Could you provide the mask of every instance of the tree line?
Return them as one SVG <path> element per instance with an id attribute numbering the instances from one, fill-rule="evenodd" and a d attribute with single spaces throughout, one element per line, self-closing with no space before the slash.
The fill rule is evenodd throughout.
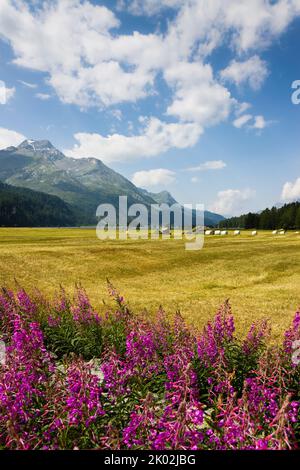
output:
<path id="1" fill-rule="evenodd" d="M 24 188 L 16 187 L 0 182 L 0 226 L 21 227 L 31 226 L 30 227 L 72 226 L 77 224 L 77 218 L 72 208 L 58 197 Z"/>
<path id="2" fill-rule="evenodd" d="M 285 205 L 279 208 L 273 207 L 270 209 L 266 209 L 259 213 L 250 213 L 239 216 L 226 219 L 219 223 L 220 228 L 252 229 L 254 228 L 266 230 L 283 229 L 300 229 L 300 202 L 293 202 Z"/>

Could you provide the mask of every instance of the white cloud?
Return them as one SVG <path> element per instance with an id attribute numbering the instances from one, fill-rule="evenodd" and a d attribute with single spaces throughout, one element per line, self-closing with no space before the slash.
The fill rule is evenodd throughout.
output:
<path id="1" fill-rule="evenodd" d="M 202 171 L 215 170 L 219 170 L 224 168 L 227 166 L 225 162 L 221 160 L 213 160 L 211 161 L 207 161 L 195 167 L 189 168 L 187 169 L 190 171 Z"/>
<path id="2" fill-rule="evenodd" d="M 147 15 L 151 16 L 156 14 L 167 8 L 178 8 L 184 4 L 184 0 L 119 0 L 117 4 L 117 9 L 122 10 L 128 10 L 131 14 L 136 15 Z"/>
<path id="3" fill-rule="evenodd" d="M 172 103 L 167 110 L 167 114 L 178 117 L 180 120 L 188 122 L 197 122 L 203 126 L 209 126 L 227 119 L 234 101 L 232 99 L 229 91 L 214 80 L 211 66 L 198 63 L 180 62 L 165 70 L 164 77 L 168 84 L 172 86 L 175 90 L 174 98 Z"/>
<path id="4" fill-rule="evenodd" d="M 256 55 L 245 61 L 241 62 L 234 60 L 230 63 L 228 67 L 221 71 L 220 75 L 223 80 L 231 82 L 238 86 L 244 83 L 248 83 L 251 88 L 255 90 L 260 89 L 266 78 L 268 74 L 268 70 L 266 62 L 262 60 Z"/>
<path id="5" fill-rule="evenodd" d="M 221 214 L 225 216 L 235 215 L 239 215 L 245 211 L 247 206 L 248 201 L 252 199 L 255 195 L 255 191 L 250 189 L 238 190 L 229 189 L 222 191 L 218 192 L 216 201 L 210 206 L 210 210 Z"/>
<path id="6" fill-rule="evenodd" d="M 37 84 L 32 83 L 21 80 L 18 80 L 19 83 L 28 88 L 34 89 L 37 88 Z"/>
<path id="7" fill-rule="evenodd" d="M 194 177 L 191 178 L 191 182 L 194 184 L 198 183 L 199 182 L 199 178 L 194 176 Z"/>
<path id="8" fill-rule="evenodd" d="M 45 101 L 49 100 L 51 97 L 51 95 L 46 93 L 36 93 L 35 96 L 39 99 Z"/>
<path id="9" fill-rule="evenodd" d="M 177 148 L 182 149 L 194 146 L 198 140 L 202 132 L 202 127 L 195 123 L 165 123 L 156 118 L 152 117 L 146 121 L 145 125 L 140 134 L 131 136 L 119 134 L 115 134 L 104 136 L 100 134 L 82 133 L 78 133 L 73 136 L 80 144 L 75 144 L 72 149 L 65 150 L 65 154 L 71 157 L 77 158 L 86 157 L 93 157 L 98 158 L 107 163 L 132 159 L 155 156 L 167 151 L 171 148 Z"/>
<path id="10" fill-rule="evenodd" d="M 237 128 L 241 128 L 245 126 L 251 119 L 252 121 L 253 116 L 250 114 L 245 114 L 247 115 L 243 115 L 234 120 L 233 125 Z"/>
<path id="11" fill-rule="evenodd" d="M 135 72 L 125 72 L 117 61 L 106 61 L 89 68 L 82 68 L 75 74 L 66 73 L 62 71 L 54 73 L 49 80 L 49 84 L 53 86 L 61 100 L 65 103 L 72 104 L 76 104 L 82 108 L 91 106 L 106 107 L 119 103 L 129 101 L 133 102 L 145 97 L 149 94 L 154 81 L 154 74 L 149 71 L 137 68 Z"/>
<path id="12" fill-rule="evenodd" d="M 246 102 L 239 103 L 237 102 L 235 106 L 235 115 L 238 116 L 239 116 L 244 113 L 249 109 L 250 109 L 252 105 L 250 103 Z"/>
<path id="13" fill-rule="evenodd" d="M 0 127 L 0 149 L 2 149 L 6 148 L 10 146 L 16 146 L 26 139 L 27 138 L 23 135 L 15 131 L 7 129 Z"/>
<path id="14" fill-rule="evenodd" d="M 284 201 L 292 201 L 299 200 L 300 198 L 300 177 L 298 178 L 297 178 L 295 182 L 286 182 L 283 187 L 282 191 L 281 198 Z"/>
<path id="15" fill-rule="evenodd" d="M 106 7 L 93 4 L 89 1 L 71 0 L 44 2 L 43 8 L 36 2 L 2 0 L 0 4 L 0 33 L 12 46 L 15 57 L 14 62 L 20 66 L 48 73 L 49 81 L 63 102 L 76 104 L 81 107 L 94 106 L 109 106 L 120 102 L 129 101 L 133 102 L 152 93 L 155 88 L 155 78 L 159 72 L 170 68 L 178 63 L 196 61 L 201 65 L 201 57 L 208 55 L 221 44 L 228 43 L 228 39 L 238 51 L 245 51 L 269 45 L 274 38 L 279 36 L 300 12 L 298 0 L 251 0 L 210 0 L 209 5 L 206 0 L 152 0 L 124 2 L 134 9 L 142 8 L 144 12 L 158 11 L 162 7 L 174 7 L 179 9 L 178 13 L 168 26 L 167 31 L 163 34 L 142 34 L 138 32 L 131 34 L 117 34 L 116 29 L 121 25 L 113 12 Z M 176 102 L 180 105 L 184 95 L 185 110 L 182 117 L 189 120 L 191 115 L 198 117 L 194 110 L 190 110 L 189 102 L 194 96 L 199 104 L 205 97 L 205 90 L 209 93 L 203 105 L 215 110 L 214 103 L 211 107 L 208 100 L 225 102 L 229 100 L 227 89 L 209 79 L 206 87 L 198 95 L 195 89 L 187 95 L 187 86 L 183 92 L 182 86 L 176 87 L 178 96 L 168 112 L 181 117 Z M 219 122 L 219 112 L 217 118 L 211 121 Z M 253 77 L 251 83 L 256 84 Z M 225 104 L 225 118 L 227 113 Z"/>
<path id="16" fill-rule="evenodd" d="M 201 56 L 209 54 L 219 45 L 230 44 L 239 54 L 264 48 L 270 45 L 273 39 L 278 37 L 283 33 L 294 18 L 300 14 L 299 0 L 209 0 L 192 0 L 183 2 L 183 6 L 175 20 L 170 27 L 170 33 L 176 49 L 181 54 L 194 53 L 198 52 Z"/>
<path id="17" fill-rule="evenodd" d="M 10 88 L 6 87 L 5 82 L 1 80 L 0 81 L 0 105 L 4 105 L 8 103 L 10 100 L 15 94 L 15 88 Z"/>
<path id="18" fill-rule="evenodd" d="M 252 127 L 253 129 L 262 130 L 270 124 L 272 123 L 267 121 L 266 121 L 264 117 L 260 115 L 259 116 L 255 116 L 254 123 Z"/>
<path id="19" fill-rule="evenodd" d="M 42 2 L 19 0 L 0 0 L 0 36 L 10 44 L 16 65 L 45 73 L 47 82 L 55 91 L 61 102 L 76 105 L 83 109 L 90 107 L 105 108 L 126 102 L 134 103 L 157 92 L 157 77 L 163 77 L 170 89 L 172 94 L 166 114 L 178 120 L 178 124 L 159 123 L 165 129 L 161 132 L 154 132 L 154 145 L 146 131 L 140 135 L 129 137 L 117 133 L 106 137 L 96 134 L 77 133 L 79 144 L 70 152 L 76 155 L 92 150 L 105 153 L 111 161 L 139 155 L 154 155 L 171 147 L 184 148 L 195 144 L 205 127 L 215 125 L 228 119 L 230 114 L 238 105 L 209 63 L 209 55 L 221 45 L 231 47 L 237 58 L 229 66 L 227 76 L 238 83 L 240 79 L 235 69 L 243 70 L 242 79 L 255 88 L 260 86 L 266 73 L 266 66 L 256 54 L 250 61 L 237 61 L 241 54 L 251 55 L 268 46 L 285 31 L 294 18 L 300 15 L 299 0 L 191 0 L 134 0 L 124 1 L 122 6 L 138 13 L 155 14 L 163 8 L 176 8 L 173 19 L 169 21 L 165 32 L 145 33 L 122 34 L 118 29 L 121 22 L 110 9 L 87 0 L 59 0 Z M 267 124 L 257 115 L 252 122 L 252 128 L 261 129 Z M 186 134 L 184 123 L 191 123 L 193 131 L 190 139 Z M 180 146 L 171 131 L 178 125 Z M 141 142 L 148 145 L 151 149 L 142 147 Z M 255 76 L 257 68 L 261 72 Z"/>
<path id="20" fill-rule="evenodd" d="M 239 128 L 243 128 L 252 129 L 260 131 L 264 129 L 273 123 L 273 121 L 266 121 L 264 117 L 261 115 L 254 116 L 250 114 L 246 114 L 239 117 L 233 121 L 233 123 L 234 127 Z"/>
<path id="21" fill-rule="evenodd" d="M 105 57 L 110 50 L 114 39 L 108 34 L 111 29 L 118 26 L 119 22 L 111 10 L 105 7 L 93 4 L 87 1 L 71 0 L 65 0 L 56 2 L 44 2 L 44 9 L 24 1 L 14 3 L 8 0 L 3 0 L 0 4 L 0 34 L 10 42 L 13 48 L 15 56 L 14 61 L 17 65 L 49 73 L 49 82 L 55 89 L 60 99 L 64 102 L 77 104 L 83 106 L 106 104 L 117 101 L 121 97 L 121 93 L 125 93 L 124 100 L 140 98 L 143 94 L 141 90 L 148 84 L 149 75 L 142 70 L 137 73 L 124 71 L 119 63 L 115 63 L 110 57 Z M 90 55 L 94 53 L 96 43 L 98 46 L 98 57 L 94 60 Z"/>
<path id="22" fill-rule="evenodd" d="M 132 178 L 132 181 L 136 186 L 144 188 L 150 188 L 156 186 L 167 186 L 175 181 L 175 172 L 167 169 L 152 169 L 154 170 L 142 171 L 135 172 Z"/>
<path id="23" fill-rule="evenodd" d="M 221 3 L 230 3 L 230 8 L 227 8 L 226 18 L 225 22 L 234 29 L 233 38 L 233 43 L 239 52 L 244 52 L 251 49 L 262 48 L 269 46 L 273 39 L 282 34 L 293 19 L 300 14 L 299 0 L 251 0 L 251 2 L 247 0 L 226 0 Z"/>
<path id="24" fill-rule="evenodd" d="M 45 2 L 42 9 L 40 5 L 25 1 L 13 2 L 9 0 L 2 0 L 0 7 L 0 32 L 11 42 L 16 57 L 14 62 L 22 66 L 51 73 L 58 69 L 76 71 L 81 65 L 81 57 L 85 54 L 84 47 L 84 40 L 100 39 L 102 35 L 107 34 L 110 29 L 120 24 L 114 14 L 106 7 L 92 5 L 89 1 L 69 0 Z"/>

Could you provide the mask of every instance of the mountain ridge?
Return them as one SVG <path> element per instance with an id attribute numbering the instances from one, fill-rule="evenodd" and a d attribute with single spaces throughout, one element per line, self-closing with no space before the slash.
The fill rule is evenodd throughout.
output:
<path id="1" fill-rule="evenodd" d="M 7 184 L 17 187 L 22 187 L 59 197 L 78 212 L 78 219 L 83 224 L 96 224 L 96 209 L 100 203 L 110 203 L 118 208 L 119 195 L 126 195 L 128 199 L 128 205 L 135 203 L 141 203 L 148 206 L 152 204 L 165 202 L 170 203 L 176 202 L 172 195 L 166 191 L 156 194 L 137 187 L 125 177 L 108 167 L 100 160 L 92 157 L 75 159 L 71 157 L 67 157 L 48 140 L 35 140 L 27 139 L 16 147 L 9 147 L 0 151 L 0 180 Z M 221 216 L 210 213 L 206 221 L 207 226 L 216 223 L 213 216 L 220 220 Z"/>

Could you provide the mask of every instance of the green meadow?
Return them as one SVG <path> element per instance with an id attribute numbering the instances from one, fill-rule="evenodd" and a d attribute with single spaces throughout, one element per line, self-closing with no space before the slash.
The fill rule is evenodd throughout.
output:
<path id="1" fill-rule="evenodd" d="M 37 288 L 47 295 L 54 295 L 62 284 L 68 292 L 72 293 L 76 283 L 82 283 L 93 303 L 103 313 L 110 301 L 107 294 L 106 283 L 107 277 L 125 297 L 130 306 L 136 311 L 147 311 L 150 316 L 162 305 L 169 315 L 179 309 L 190 325 L 200 327 L 211 318 L 224 300 L 229 298 L 236 319 L 238 332 L 244 331 L 253 321 L 263 318 L 271 318 L 275 337 L 281 334 L 290 323 L 293 315 L 300 303 L 300 235 L 290 231 L 285 236 L 275 235 L 270 232 L 260 232 L 253 238 L 250 232 L 245 232 L 235 237 L 231 231 L 227 237 L 206 236 L 204 247 L 201 251 L 185 251 L 184 240 L 98 240 L 94 229 L 42 229 L 0 228 L 0 284 L 13 287 L 16 279 L 25 289 L 32 291 Z"/>

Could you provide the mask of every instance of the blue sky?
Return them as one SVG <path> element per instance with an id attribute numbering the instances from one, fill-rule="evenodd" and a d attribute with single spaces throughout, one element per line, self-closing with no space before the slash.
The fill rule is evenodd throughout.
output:
<path id="1" fill-rule="evenodd" d="M 0 148 L 18 144 L 23 138 L 48 139 L 72 158 L 97 157 L 139 185 L 156 192 L 167 188 L 181 203 L 204 203 L 206 208 L 227 215 L 237 214 L 250 210 L 259 210 L 278 202 L 300 199 L 300 175 L 299 140 L 300 107 L 291 102 L 292 82 L 300 79 L 299 45 L 300 41 L 300 0 L 210 0 L 209 5 L 203 0 L 154 0 L 94 1 L 64 0 L 43 2 L 2 0 L 0 7 L 0 133 Z"/>

